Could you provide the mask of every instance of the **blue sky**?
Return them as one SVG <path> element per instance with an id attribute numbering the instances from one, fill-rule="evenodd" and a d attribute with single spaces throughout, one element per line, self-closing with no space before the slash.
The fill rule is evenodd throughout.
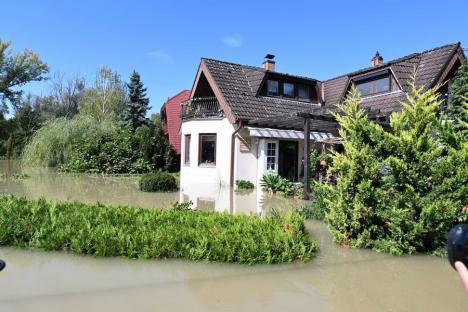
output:
<path id="1" fill-rule="evenodd" d="M 126 81 L 133 69 L 139 71 L 147 88 L 153 111 L 158 111 L 165 100 L 183 89 L 191 88 L 201 56 L 260 66 L 266 52 L 276 54 L 277 71 L 326 79 L 367 66 L 377 49 L 386 60 L 460 40 L 468 48 L 468 25 L 466 21 L 468 1 L 383 1 L 251 1 L 82 1 L 30 1 L 9 1 L 4 3 L 0 20 L 0 38 L 11 40 L 15 52 L 29 47 L 50 65 L 51 73 L 59 72 L 68 77 L 82 74 L 90 84 L 98 68 L 105 65 L 117 71 Z M 32 84 L 25 88 L 36 94 L 48 94 L 48 82 Z"/>

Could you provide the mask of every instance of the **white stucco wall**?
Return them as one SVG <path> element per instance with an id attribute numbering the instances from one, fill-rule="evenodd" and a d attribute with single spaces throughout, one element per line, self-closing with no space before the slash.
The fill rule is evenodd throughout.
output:
<path id="1" fill-rule="evenodd" d="M 230 185 L 230 170 L 231 136 L 235 129 L 233 125 L 226 118 L 213 120 L 207 119 L 184 121 L 181 126 L 181 187 L 185 184 L 200 183 L 205 183 L 218 184 L 224 186 Z M 199 167 L 198 160 L 199 154 L 198 150 L 199 144 L 199 134 L 207 134 L 212 133 L 217 135 L 216 148 L 216 165 L 211 166 L 201 165 Z M 191 134 L 190 153 L 190 164 L 185 164 L 185 135 Z"/>
<path id="2" fill-rule="evenodd" d="M 235 171 L 234 180 L 246 180 L 256 184 L 257 178 L 257 157 L 258 145 L 259 141 L 258 138 L 247 138 L 248 140 L 246 145 L 251 148 L 247 151 L 245 150 L 241 150 L 241 138 L 237 136 L 235 142 Z M 242 148 L 245 149 L 245 146 Z"/>

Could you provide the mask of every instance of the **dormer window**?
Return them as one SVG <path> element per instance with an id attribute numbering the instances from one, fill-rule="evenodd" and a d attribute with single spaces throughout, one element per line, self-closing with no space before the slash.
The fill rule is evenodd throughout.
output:
<path id="1" fill-rule="evenodd" d="M 390 77 L 388 73 L 386 73 L 381 75 L 363 79 L 361 79 L 354 81 L 355 86 L 360 92 L 362 96 L 366 96 L 380 93 L 387 92 L 391 90 Z"/>
<path id="2" fill-rule="evenodd" d="M 278 96 L 279 94 L 279 82 L 275 80 L 268 80 L 267 83 L 267 95 L 272 96 Z"/>
<path id="3" fill-rule="evenodd" d="M 317 85 L 315 81 L 306 80 L 295 77 L 275 77 L 267 77 L 261 89 L 259 94 L 265 96 L 305 102 L 313 102 L 317 101 Z"/>
<path id="4" fill-rule="evenodd" d="M 285 82 L 283 85 L 283 94 L 286 98 L 287 97 L 293 98 L 295 95 L 295 91 L 294 84 Z"/>
<path id="5" fill-rule="evenodd" d="M 299 99 L 303 99 L 307 100 L 310 99 L 310 87 L 305 85 L 298 85 L 298 97 Z"/>

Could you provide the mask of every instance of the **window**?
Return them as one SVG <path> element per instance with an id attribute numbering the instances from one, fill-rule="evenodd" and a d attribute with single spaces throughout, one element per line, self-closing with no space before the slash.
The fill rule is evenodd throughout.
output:
<path id="1" fill-rule="evenodd" d="M 298 85 L 298 95 L 299 99 L 310 99 L 310 87 L 305 85 Z"/>
<path id="2" fill-rule="evenodd" d="M 293 98 L 294 96 L 294 84 L 285 82 L 283 85 L 283 94 L 285 97 L 289 97 Z"/>
<path id="3" fill-rule="evenodd" d="M 390 90 L 390 78 L 388 74 L 374 78 L 364 80 L 355 82 L 356 87 L 360 91 L 361 95 L 365 96 L 379 93 L 386 92 Z"/>
<path id="4" fill-rule="evenodd" d="M 271 95 L 275 96 L 279 95 L 279 85 L 278 81 L 272 80 L 267 80 L 267 95 Z"/>
<path id="5" fill-rule="evenodd" d="M 187 135 L 185 135 L 185 139 L 184 144 L 185 144 L 184 153 L 184 163 L 186 164 L 190 164 L 190 151 L 191 135 L 189 134 Z"/>
<path id="6" fill-rule="evenodd" d="M 276 173 L 277 153 L 277 143 L 275 142 L 267 142 L 266 157 L 266 167 L 267 171 L 275 171 Z"/>
<path id="7" fill-rule="evenodd" d="M 199 137 L 199 164 L 215 165 L 216 163 L 216 134 L 200 134 Z"/>

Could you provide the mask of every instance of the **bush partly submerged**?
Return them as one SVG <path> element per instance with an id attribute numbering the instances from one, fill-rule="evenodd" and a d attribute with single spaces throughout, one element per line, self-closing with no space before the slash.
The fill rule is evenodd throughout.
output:
<path id="1" fill-rule="evenodd" d="M 252 182 L 245 180 L 236 180 L 235 184 L 236 182 L 237 189 L 246 190 L 252 189 L 254 188 L 254 184 Z"/>
<path id="2" fill-rule="evenodd" d="M 178 189 L 177 182 L 174 176 L 169 173 L 161 171 L 157 171 L 157 172 L 146 174 L 142 176 L 139 183 L 139 187 L 141 191 L 148 192 L 166 192 L 175 191 Z"/>
<path id="3" fill-rule="evenodd" d="M 11 196 L 1 196 L 0 201 L 0 245 L 36 248 L 43 248 L 47 250 L 69 250 L 75 253 L 90 254 L 97 256 L 121 256 L 131 258 L 182 258 L 197 260 L 232 262 L 248 264 L 263 263 L 279 263 L 299 260 L 306 261 L 312 257 L 317 248 L 316 242 L 309 237 L 304 227 L 303 218 L 291 212 L 283 216 L 262 217 L 209 212 L 198 212 L 182 209 L 149 209 L 70 202 L 53 203 L 43 199 L 33 200 Z"/>

